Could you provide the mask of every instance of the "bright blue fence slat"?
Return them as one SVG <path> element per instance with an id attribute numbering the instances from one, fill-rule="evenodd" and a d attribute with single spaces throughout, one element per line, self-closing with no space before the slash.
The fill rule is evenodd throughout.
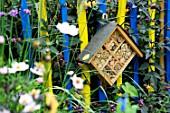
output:
<path id="1" fill-rule="evenodd" d="M 135 41 L 136 45 L 138 45 L 138 39 L 137 32 L 138 34 L 137 29 L 137 8 L 134 8 L 132 3 L 130 3 L 130 28 L 134 31 L 133 34 L 137 36 L 135 36 L 136 40 Z M 136 55 L 133 60 L 134 64 L 134 79 L 138 84 L 139 82 L 139 77 L 138 72 L 139 65 L 138 61 L 139 63 L 138 58 Z"/>
<path id="2" fill-rule="evenodd" d="M 64 61 L 67 62 L 67 65 L 65 66 L 69 65 L 70 62 L 69 57 L 70 52 L 69 47 L 69 38 L 68 34 L 64 34 L 63 38 L 65 39 L 65 42 L 63 42 L 64 46 L 63 50 L 64 48 Z M 63 22 L 67 22 L 68 21 L 67 14 L 67 6 L 64 5 L 66 4 L 65 0 L 60 0 L 61 11 L 62 21 Z M 67 90 L 71 89 L 72 85 L 71 86 L 71 82 L 68 82 L 67 86 L 66 84 L 66 89 L 69 89 Z M 72 105 L 70 100 L 70 105 L 68 109 L 71 110 L 72 109 Z M 67 76 L 66 78 L 66 82 L 70 80 L 70 77 Z"/>
<path id="3" fill-rule="evenodd" d="M 167 28 L 169 28 L 170 26 L 170 1 L 169 0 L 165 0 L 165 7 L 167 14 L 166 12 L 165 21 L 166 22 L 165 25 L 166 25 L 165 28 L 165 37 L 170 38 L 170 30 L 166 29 Z M 165 63 L 166 77 L 166 81 L 169 82 L 170 80 L 170 51 L 166 50 L 165 51 L 166 54 L 165 59 Z M 168 45 L 169 46 L 170 48 L 170 45 Z M 170 89 L 169 92 L 170 94 Z"/>
<path id="4" fill-rule="evenodd" d="M 24 12 L 24 9 L 28 9 L 28 8 L 26 0 L 22 0 L 21 3 L 21 8 L 20 15 L 22 22 L 22 31 L 24 38 L 31 38 L 32 36 L 32 28 L 31 30 L 29 15 Z"/>
<path id="5" fill-rule="evenodd" d="M 21 8 L 20 15 L 22 23 L 22 34 L 24 39 L 32 38 L 32 29 L 31 28 L 29 15 L 24 12 L 24 9 L 28 9 L 27 3 L 26 0 L 22 0 L 21 3 Z M 30 45 L 29 46 L 29 51 L 27 57 L 27 59 L 29 60 L 29 64 L 32 68 L 33 64 L 33 60 L 32 49 Z M 30 78 L 32 78 L 32 73 L 30 73 Z"/>
<path id="6" fill-rule="evenodd" d="M 99 6 L 99 10 L 103 11 L 100 13 L 104 14 L 102 13 L 106 13 L 106 0 L 100 0 L 99 3 L 100 1 Z"/>
<path id="7" fill-rule="evenodd" d="M 137 32 L 138 34 L 137 29 L 137 8 L 135 7 L 133 7 L 133 3 L 130 2 L 130 28 L 134 31 L 133 34 L 137 36 L 135 36 L 135 42 L 137 46 L 138 44 L 138 39 Z M 139 78 L 138 71 L 139 65 L 139 61 L 137 56 L 136 55 L 133 59 L 134 67 L 133 65 L 134 73 L 134 79 L 136 83 L 139 83 Z M 138 100 L 138 98 L 135 98 L 136 103 Z M 137 87 L 137 86 L 135 83 L 134 85 Z"/>

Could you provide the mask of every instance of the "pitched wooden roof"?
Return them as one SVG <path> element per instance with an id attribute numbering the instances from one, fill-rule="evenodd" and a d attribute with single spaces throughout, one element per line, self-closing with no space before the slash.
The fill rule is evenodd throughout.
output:
<path id="1" fill-rule="evenodd" d="M 137 54 L 138 56 L 143 57 L 143 54 L 142 53 L 135 44 L 129 37 L 128 35 L 117 23 L 113 22 L 109 22 L 109 23 L 103 26 L 94 36 L 91 40 L 90 42 L 80 54 L 77 59 L 80 61 L 82 61 L 86 63 L 90 63 L 91 58 L 92 58 L 97 51 L 103 44 L 108 37 L 112 34 L 112 31 L 113 33 L 116 27 L 122 34 L 123 36 L 124 34 L 124 38 L 126 41 Z M 89 55 L 89 57 L 87 59 L 83 60 L 83 58 L 85 55 Z"/>

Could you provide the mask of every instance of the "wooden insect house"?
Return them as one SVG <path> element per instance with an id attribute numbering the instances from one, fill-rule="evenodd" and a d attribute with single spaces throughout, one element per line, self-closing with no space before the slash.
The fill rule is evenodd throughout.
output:
<path id="1" fill-rule="evenodd" d="M 91 64 L 95 69 L 97 69 L 101 76 L 106 80 L 108 84 L 112 86 L 119 76 L 124 70 L 136 54 L 140 57 L 144 57 L 142 53 L 135 44 L 130 38 L 126 32 L 116 23 L 112 22 L 110 22 L 102 27 L 94 36 L 91 40 L 90 42 L 81 53 L 78 57 L 77 59 L 84 62 L 85 63 Z M 85 55 L 88 58 L 84 59 Z"/>

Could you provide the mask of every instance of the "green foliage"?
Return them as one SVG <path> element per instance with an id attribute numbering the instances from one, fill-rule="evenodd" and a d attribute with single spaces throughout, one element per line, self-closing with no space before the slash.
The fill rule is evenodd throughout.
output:
<path id="1" fill-rule="evenodd" d="M 130 95 L 132 97 L 138 97 L 138 93 L 135 87 L 130 84 L 131 83 L 125 82 L 125 85 L 122 85 L 122 87 L 125 92 L 126 93 Z"/>
<path id="2" fill-rule="evenodd" d="M 132 39 L 136 42 L 137 40 L 136 36 L 138 36 L 139 48 L 144 53 L 144 58 L 139 58 L 139 73 L 140 83 L 137 85 L 132 78 L 134 72 L 133 67 L 133 63 L 129 64 L 123 73 L 123 83 L 119 89 L 116 85 L 108 86 L 105 83 L 101 86 L 96 85 L 98 79 L 96 70 L 89 70 L 91 77 L 91 102 L 90 104 L 91 108 L 87 109 L 84 102 L 84 98 L 80 90 L 73 88 L 70 90 L 65 89 L 67 84 L 72 80 L 66 81 L 68 71 L 73 70 L 79 77 L 82 73 L 81 68 L 82 62 L 77 61 L 76 59 L 80 52 L 80 46 L 81 42 L 78 36 L 69 36 L 70 47 L 65 47 L 70 49 L 70 63 L 63 60 L 63 43 L 67 41 L 63 38 L 63 34 L 56 28 L 57 24 L 62 22 L 60 9 L 59 0 L 47 0 L 47 13 L 48 11 L 47 21 L 41 19 L 41 21 L 44 26 L 40 28 L 38 21 L 38 8 L 36 4 L 39 0 L 27 0 L 29 10 L 31 10 L 30 21 L 32 28 L 32 39 L 23 39 L 20 15 L 13 17 L 7 15 L 0 17 L 0 35 L 5 36 L 5 43 L 0 46 L 0 69 L 4 66 L 11 67 L 11 63 L 15 61 L 21 62 L 26 60 L 29 52 L 30 46 L 32 46 L 32 55 L 33 59 L 27 63 L 41 62 L 43 60 L 48 60 L 52 62 L 53 82 L 53 89 L 55 96 L 59 103 L 58 113 L 79 112 L 83 112 L 79 108 L 89 111 L 91 113 L 95 113 L 104 110 L 110 113 L 116 111 L 116 113 L 134 113 L 138 110 L 144 113 L 161 113 L 170 112 L 170 102 L 169 104 L 170 97 L 168 91 L 170 85 L 166 82 L 161 82 L 166 72 L 159 63 L 160 57 L 167 55 L 159 51 L 161 50 L 159 49 L 170 50 L 169 45 L 170 43 L 169 38 L 165 38 L 166 42 L 160 42 L 162 36 L 161 31 L 165 28 L 160 28 L 160 23 L 161 21 L 159 15 L 161 11 L 159 4 L 160 0 L 156 2 L 156 16 L 154 20 L 152 20 L 147 8 L 152 7 L 148 5 L 148 0 L 129 0 L 137 7 L 138 13 L 138 33 L 134 35 L 134 31 L 128 27 L 129 19 L 129 12 L 126 13 L 125 27 L 125 31 L 127 31 Z M 36 101 L 37 104 L 41 104 L 41 109 L 35 112 L 42 113 L 44 109 L 48 111 L 48 108 L 45 104 L 45 94 L 49 88 L 45 88 L 42 84 L 37 82 L 38 76 L 33 74 L 30 80 L 30 70 L 22 72 L 17 72 L 14 74 L 5 74 L 7 75 L 0 74 L 0 112 L 4 109 L 10 110 L 12 112 L 18 113 L 25 109 L 23 105 L 19 104 L 19 99 L 21 94 L 28 93 L 34 89 L 41 89 L 41 97 L 39 101 Z M 98 30 L 98 23 L 104 25 L 112 21 L 117 21 L 116 15 L 118 7 L 117 0 L 108 0 L 107 5 L 108 20 L 103 19 L 98 8 L 98 4 L 91 8 L 86 6 L 89 42 Z M 78 27 L 77 22 L 77 12 L 76 8 L 77 3 L 76 0 L 67 0 L 68 18 L 68 22 Z M 7 13 L 11 10 L 15 8 L 19 10 L 21 0 L 0 0 L 0 12 L 3 11 Z M 101 89 L 107 97 L 105 101 L 99 102 L 98 99 L 98 89 Z M 155 42 L 152 42 L 149 38 L 148 33 L 150 29 L 155 30 Z M 130 95 L 126 103 L 117 103 L 116 101 L 126 94 Z M 48 36 L 39 37 L 40 30 L 48 32 Z M 68 112 L 68 110 L 70 100 L 74 109 Z M 40 54 L 44 53 L 45 55 L 49 54 L 49 50 L 51 56 L 42 58 Z M 120 110 L 122 104 L 126 104 L 125 112 Z M 138 97 L 143 103 L 134 101 L 134 97 Z M 148 72 L 148 67 L 152 66 L 156 69 Z M 154 21 L 156 25 L 152 26 L 148 23 Z M 38 46 L 34 47 L 34 42 L 39 42 Z M 155 90 L 153 92 L 149 91 L 150 86 Z M 149 47 L 149 43 L 153 43 L 154 47 Z M 47 38 L 51 41 L 46 44 L 46 38 Z M 14 37 L 17 41 L 16 42 L 11 41 Z M 18 41 L 21 36 L 22 41 Z M 152 58 L 153 62 L 148 62 Z M 160 71 L 165 73 L 161 74 L 160 75 Z M 135 83 L 135 87 L 131 84 Z M 130 7 L 127 4 L 127 9 Z M 90 83 L 85 80 L 85 83 Z M 29 68 L 34 67 L 30 65 Z"/>

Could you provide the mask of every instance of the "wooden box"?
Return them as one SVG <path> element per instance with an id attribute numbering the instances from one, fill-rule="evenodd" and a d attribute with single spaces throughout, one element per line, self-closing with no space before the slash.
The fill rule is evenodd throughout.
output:
<path id="1" fill-rule="evenodd" d="M 107 81 L 108 84 L 112 86 L 119 76 L 124 70 L 136 54 L 140 57 L 144 57 L 142 53 L 135 44 L 130 38 L 127 34 L 117 23 L 111 22 L 101 28 L 95 35 L 91 40 L 90 42 L 81 53 L 78 57 L 77 59 L 86 63 L 93 65 L 98 71 L 102 77 L 103 78 Z M 84 59 L 84 56 L 89 56 L 88 58 Z"/>

